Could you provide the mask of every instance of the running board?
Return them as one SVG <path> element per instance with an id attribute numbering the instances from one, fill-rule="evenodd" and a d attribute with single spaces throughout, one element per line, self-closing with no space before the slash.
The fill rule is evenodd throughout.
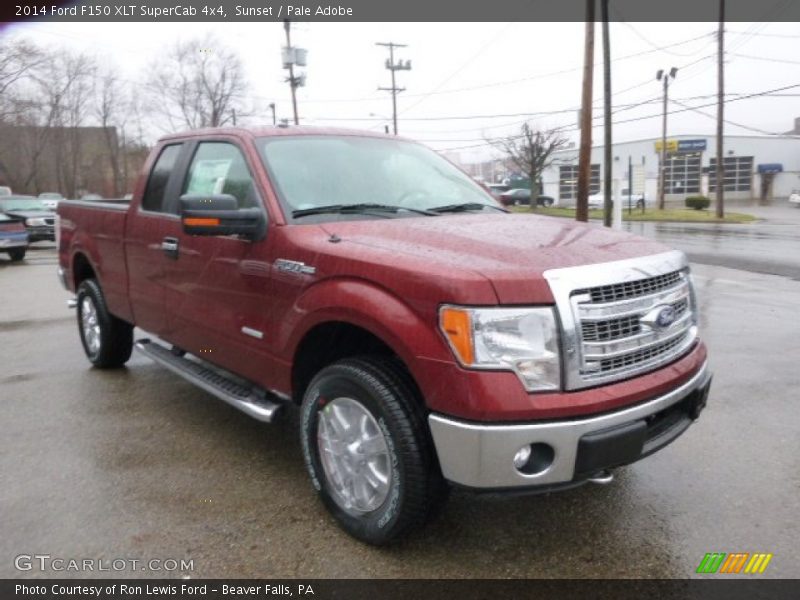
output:
<path id="1" fill-rule="evenodd" d="M 263 422 L 273 422 L 282 411 L 283 405 L 269 400 L 269 393 L 256 387 L 250 387 L 207 365 L 177 355 L 167 348 L 148 339 L 137 340 L 135 346 L 138 351 L 162 366 L 170 370 L 200 388 L 256 419 Z"/>

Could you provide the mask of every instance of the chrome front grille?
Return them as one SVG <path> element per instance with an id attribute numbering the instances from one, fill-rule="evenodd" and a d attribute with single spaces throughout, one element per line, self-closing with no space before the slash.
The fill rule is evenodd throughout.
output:
<path id="1" fill-rule="evenodd" d="M 592 302 L 600 303 L 605 302 L 612 302 L 628 298 L 646 295 L 674 286 L 680 281 L 680 272 L 674 272 L 667 274 L 631 282 L 627 282 L 596 287 L 589 290 Z"/>
<path id="2" fill-rule="evenodd" d="M 671 252 L 660 255 L 597 265 L 554 270 L 545 273 L 556 300 L 562 323 L 566 389 L 575 389 L 626 378 L 655 369 L 677 358 L 692 346 L 697 336 L 691 286 L 686 259 L 681 252 Z"/>

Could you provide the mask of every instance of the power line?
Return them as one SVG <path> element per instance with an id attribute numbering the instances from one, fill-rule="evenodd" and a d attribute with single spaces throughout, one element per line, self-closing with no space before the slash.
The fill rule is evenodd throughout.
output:
<path id="1" fill-rule="evenodd" d="M 760 97 L 768 96 L 774 93 L 784 91 L 791 89 L 800 88 L 800 83 L 782 87 L 744 95 L 737 97 L 725 100 L 725 104 L 732 102 Z M 622 124 L 662 117 L 662 112 L 653 114 L 616 121 L 614 124 Z M 676 114 L 691 111 L 695 111 L 700 108 L 704 108 L 716 106 L 717 102 L 713 102 L 693 107 L 688 107 L 677 110 L 668 111 L 667 114 Z M 441 149 L 442 152 L 484 147 L 491 144 L 485 143 L 459 147 Z M 580 128 L 574 127 L 570 129 L 562 129 L 565 133 L 578 131 Z"/>
<path id="2" fill-rule="evenodd" d="M 743 124 L 727 119 L 722 120 L 726 123 L 750 131 L 766 135 L 775 136 L 780 136 L 784 134 L 782 133 L 771 132 Z M 670 99 L 670 101 L 680 106 L 707 117 L 716 120 L 717 117 L 694 107 L 689 106 L 675 99 Z"/>
<path id="3" fill-rule="evenodd" d="M 434 89 L 427 93 L 422 95 L 418 101 L 407 107 L 400 114 L 407 112 L 420 104 L 443 87 L 447 83 L 459 74 L 476 59 L 506 31 L 513 23 L 506 23 L 493 37 L 486 42 L 469 58 L 454 71 L 437 85 Z"/>
<path id="4" fill-rule="evenodd" d="M 770 62 L 777 63 L 782 63 L 789 64 L 800 65 L 800 61 L 798 61 L 783 59 L 764 57 L 738 53 L 732 53 L 732 55 L 741 58 L 757 60 Z"/>
<path id="5" fill-rule="evenodd" d="M 750 33 L 751 36 L 764 37 L 782 38 L 789 39 L 800 39 L 800 35 L 794 34 L 788 34 L 766 33 L 760 32 L 758 33 Z M 742 34 L 747 32 L 732 30 L 727 30 L 728 33 L 738 34 Z"/>

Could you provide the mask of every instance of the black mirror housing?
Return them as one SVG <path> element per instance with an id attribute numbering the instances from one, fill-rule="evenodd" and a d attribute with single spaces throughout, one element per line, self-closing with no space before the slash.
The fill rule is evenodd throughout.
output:
<path id="1" fill-rule="evenodd" d="M 189 235 L 202 236 L 212 236 L 239 235 L 251 240 L 263 239 L 266 229 L 266 222 L 263 211 L 257 208 L 238 208 L 238 203 L 235 197 L 227 194 L 207 195 L 192 195 L 188 194 L 180 197 L 181 217 L 183 232 Z"/>

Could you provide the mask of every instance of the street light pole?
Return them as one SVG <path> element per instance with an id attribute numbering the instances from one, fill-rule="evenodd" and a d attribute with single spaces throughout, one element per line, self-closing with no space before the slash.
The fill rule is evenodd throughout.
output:
<path id="1" fill-rule="evenodd" d="M 659 171 L 659 186 L 658 209 L 662 211 L 665 207 L 666 177 L 666 156 L 667 146 L 666 142 L 667 130 L 667 114 L 668 96 L 669 80 L 675 78 L 677 73 L 677 68 L 672 67 L 668 73 L 661 69 L 657 73 L 657 80 L 663 81 L 663 105 L 662 134 Z"/>
<path id="2" fill-rule="evenodd" d="M 273 126 L 277 125 L 276 124 L 276 107 L 275 103 L 271 103 L 270 102 L 269 107 L 271 109 Z"/>

